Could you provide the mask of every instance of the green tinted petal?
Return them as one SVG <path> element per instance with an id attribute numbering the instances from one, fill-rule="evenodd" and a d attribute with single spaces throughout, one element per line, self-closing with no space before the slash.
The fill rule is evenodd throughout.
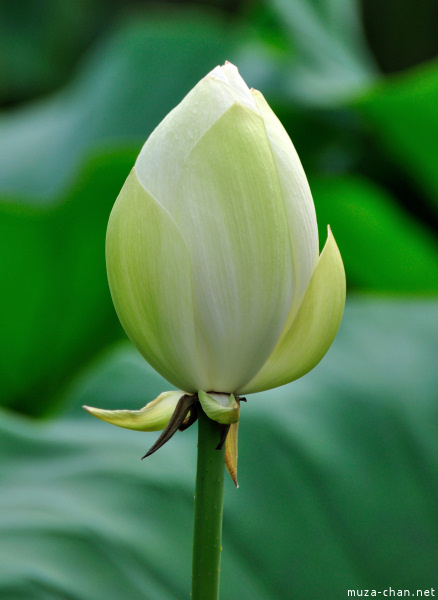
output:
<path id="1" fill-rule="evenodd" d="M 172 391 L 162 393 L 154 400 L 150 402 L 140 410 L 108 410 L 85 406 L 83 408 L 92 415 L 106 422 L 123 428 L 141 431 L 156 431 L 164 429 L 168 423 L 172 415 L 179 400 L 186 393 L 179 391 Z"/>
<path id="2" fill-rule="evenodd" d="M 254 379 L 239 392 L 240 394 L 251 393 L 273 388 L 285 384 L 302 376 L 312 369 L 324 356 L 334 339 L 341 321 L 345 303 L 346 286 L 344 269 L 341 257 L 334 238 L 329 228 L 327 241 L 316 266 L 309 285 L 294 321 L 283 333 L 269 359 Z"/>
<path id="3" fill-rule="evenodd" d="M 271 352 L 284 326 L 291 303 L 293 291 L 293 271 L 288 227 L 282 193 L 262 118 L 245 106 L 235 103 L 209 130 L 193 149 L 186 161 L 178 187 L 178 203 L 172 214 L 186 241 L 191 257 L 195 319 L 199 332 L 199 347 L 205 370 L 209 375 L 209 385 L 203 389 L 229 393 L 245 384 L 257 373 Z"/>
<path id="4" fill-rule="evenodd" d="M 175 223 L 167 212 L 141 184 L 134 169 L 126 181 L 112 211 L 107 229 L 106 252 L 108 278 L 115 309 L 126 332 L 137 348 L 154 368 L 176 387 L 191 392 L 208 383 L 202 375 L 194 329 L 190 258 L 185 244 Z"/>
<path id="5" fill-rule="evenodd" d="M 201 390 L 198 393 L 198 397 L 201 404 L 202 408 L 209 418 L 221 424 L 227 424 L 235 423 L 239 420 L 240 412 L 239 404 L 235 399 L 234 395 L 211 393 L 209 394 Z"/>

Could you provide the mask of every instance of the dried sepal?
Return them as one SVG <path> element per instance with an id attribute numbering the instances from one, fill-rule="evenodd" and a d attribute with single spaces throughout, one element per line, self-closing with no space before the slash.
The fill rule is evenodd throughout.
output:
<path id="1" fill-rule="evenodd" d="M 197 397 L 194 395 L 185 394 L 180 398 L 172 415 L 165 429 L 155 443 L 142 458 L 143 459 L 149 456 L 155 452 L 171 439 L 176 432 L 181 429 L 185 429 L 195 421 L 197 417 L 197 413 L 192 412 L 196 410 L 196 405 Z"/>
<path id="2" fill-rule="evenodd" d="M 236 487 L 238 488 L 239 486 L 237 478 L 238 456 L 238 429 L 239 423 L 238 422 L 231 424 L 229 429 L 225 444 L 225 462 L 228 472 Z"/>

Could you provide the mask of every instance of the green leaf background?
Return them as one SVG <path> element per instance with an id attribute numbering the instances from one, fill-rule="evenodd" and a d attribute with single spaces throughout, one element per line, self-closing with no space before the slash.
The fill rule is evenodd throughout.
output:
<path id="1" fill-rule="evenodd" d="M 307 377 L 289 386 L 249 397 L 242 409 L 240 432 L 240 487 L 237 491 L 229 480 L 225 495 L 222 583 L 223 600 L 239 597 L 256 599 L 346 597 L 348 589 L 400 587 L 412 589 L 434 587 L 438 560 L 436 498 L 438 470 L 435 339 L 434 332 L 438 324 L 438 301 L 350 299 L 339 335 L 329 356 Z M 145 394 L 153 394 L 167 386 L 126 341 L 115 345 L 87 369 L 66 395 L 66 411 L 56 420 L 43 423 L 5 414 L 1 426 L 2 493 L 0 499 L 2 534 L 0 569 L 1 597 L 34 598 L 146 598 L 151 600 L 188 597 L 194 479 L 196 458 L 196 432 L 192 429 L 176 436 L 164 449 L 146 461 L 139 460 L 156 435 L 111 428 L 80 413 L 80 403 L 97 398 L 102 405 L 112 407 L 122 400 L 134 407 Z"/>
<path id="2" fill-rule="evenodd" d="M 417 48 L 413 68 L 402 51 L 397 73 L 382 72 L 381 65 L 394 64 L 394 40 L 381 41 L 378 3 L 337 1 L 211 2 L 209 6 L 127 3 L 124 9 L 108 0 L 71 3 L 59 0 L 43 11 L 35 0 L 26 0 L 21 7 L 4 4 L 0 29 L 0 63 L 3 67 L 0 124 L 0 402 L 0 597 L 6 600 L 174 599 L 189 598 L 192 518 L 197 426 L 179 435 L 146 462 L 139 459 L 156 438 L 151 434 L 123 431 L 93 420 L 79 408 L 85 403 L 110 408 L 139 408 L 169 387 L 132 348 L 118 324 L 107 287 L 104 257 L 105 229 L 111 207 L 145 139 L 164 116 L 208 70 L 227 59 L 236 63 L 249 84 L 262 90 L 288 130 L 301 157 L 314 194 L 322 245 L 330 223 L 343 255 L 350 293 L 340 332 L 324 361 L 307 377 L 282 388 L 249 397 L 242 409 L 240 431 L 239 491 L 229 482 L 226 488 L 221 599 L 344 599 L 348 589 L 428 589 L 438 586 L 438 393 L 437 349 L 438 309 L 437 195 L 438 48 L 427 24 L 434 14 L 426 1 L 419 8 L 412 28 L 405 0 L 385 7 L 398 13 L 401 33 Z"/>

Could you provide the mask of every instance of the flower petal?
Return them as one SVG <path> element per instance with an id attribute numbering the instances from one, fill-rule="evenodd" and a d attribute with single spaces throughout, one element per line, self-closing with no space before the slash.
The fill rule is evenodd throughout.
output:
<path id="1" fill-rule="evenodd" d="M 178 388 L 194 393 L 200 386 L 208 385 L 199 359 L 194 325 L 190 257 L 183 239 L 171 216 L 139 182 L 134 169 L 126 181 L 113 208 L 107 229 L 106 252 L 108 279 L 114 305 L 120 320 L 128 336 L 150 364 L 164 377 Z"/>
<path id="2" fill-rule="evenodd" d="M 274 388 L 299 378 L 312 369 L 324 356 L 334 339 L 341 321 L 345 303 L 346 286 L 344 269 L 341 257 L 332 233 L 329 228 L 327 241 L 317 263 L 308 288 L 294 320 L 283 332 L 274 350 L 265 365 L 251 382 L 238 391 L 239 394 L 252 393 Z"/>
<path id="3" fill-rule="evenodd" d="M 314 269 L 319 253 L 319 245 L 317 224 L 314 204 L 307 179 L 299 158 L 291 140 L 285 129 L 260 92 L 252 89 L 252 94 L 265 124 L 267 136 L 271 147 L 283 195 L 289 227 L 293 260 L 294 284 L 294 296 L 290 319 L 294 317 L 301 303 Z"/>
<path id="4" fill-rule="evenodd" d="M 164 429 L 168 423 L 180 398 L 185 395 L 185 392 L 177 391 L 169 391 L 161 394 L 154 400 L 150 402 L 140 410 L 107 410 L 86 406 L 82 406 L 85 410 L 94 416 L 108 423 L 124 428 L 141 431 L 156 431 Z"/>
<path id="5" fill-rule="evenodd" d="M 262 118 L 247 107 L 235 103 L 209 130 L 193 149 L 186 161 L 178 186 L 178 202 L 172 213 L 185 240 L 191 257 L 195 319 L 199 332 L 199 347 L 205 370 L 209 375 L 209 386 L 201 388 L 229 394 L 241 387 L 257 373 L 271 352 L 284 326 L 292 300 L 293 288 L 293 271 L 288 227 L 283 198 Z"/>

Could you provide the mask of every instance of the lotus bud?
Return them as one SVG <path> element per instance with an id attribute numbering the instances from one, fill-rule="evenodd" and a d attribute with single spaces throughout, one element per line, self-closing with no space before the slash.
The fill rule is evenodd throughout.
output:
<path id="1" fill-rule="evenodd" d="M 147 361 L 182 393 L 175 405 L 185 396 L 197 399 L 180 419 L 180 426 L 200 407 L 218 421 L 236 419 L 239 396 L 285 385 L 310 371 L 326 353 L 338 330 L 345 303 L 345 274 L 340 254 L 330 228 L 324 248 L 320 255 L 315 210 L 306 176 L 290 138 L 260 92 L 248 88 L 234 65 L 226 63 L 207 74 L 155 129 L 143 147 L 111 213 L 107 231 L 106 252 L 108 278 L 115 309 L 128 336 Z M 119 415 L 113 422 L 121 425 Z"/>

